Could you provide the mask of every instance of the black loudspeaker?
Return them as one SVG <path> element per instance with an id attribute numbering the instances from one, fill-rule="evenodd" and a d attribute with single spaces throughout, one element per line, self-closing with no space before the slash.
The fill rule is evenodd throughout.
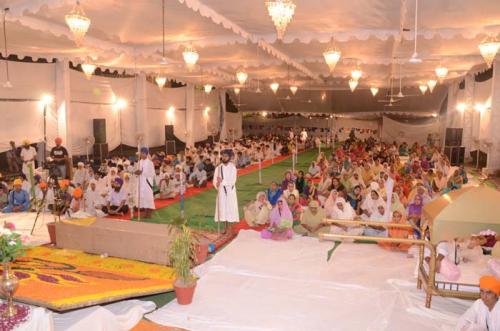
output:
<path id="1" fill-rule="evenodd" d="M 487 153 L 485 153 L 482 151 L 474 150 L 476 151 L 471 151 L 470 154 L 473 159 L 473 165 L 476 166 L 476 164 L 479 168 L 483 168 L 486 167 L 487 163 Z M 479 153 L 479 161 L 477 158 Z"/>
<path id="2" fill-rule="evenodd" d="M 173 125 L 165 125 L 165 141 L 174 140 L 175 140 L 174 132 L 174 128 Z"/>
<path id="3" fill-rule="evenodd" d="M 445 146 L 444 150 L 444 154 L 447 156 L 450 161 L 451 166 L 456 166 L 460 165 L 464 163 L 465 149 L 465 147 L 455 146 Z"/>
<path id="4" fill-rule="evenodd" d="M 106 120 L 104 119 L 93 119 L 93 132 L 96 144 L 102 144 L 106 143 Z"/>
<path id="5" fill-rule="evenodd" d="M 461 128 L 446 128 L 445 142 L 445 146 L 461 146 L 462 144 L 462 137 L 463 129 Z"/>
<path id="6" fill-rule="evenodd" d="M 94 144 L 94 158 L 101 160 L 102 160 L 108 157 L 108 144 L 106 143 L 98 143 Z"/>

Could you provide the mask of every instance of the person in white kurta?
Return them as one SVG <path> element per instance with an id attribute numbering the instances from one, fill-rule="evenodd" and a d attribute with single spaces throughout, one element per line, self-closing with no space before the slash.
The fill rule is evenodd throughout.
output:
<path id="1" fill-rule="evenodd" d="M 232 150 L 224 150 L 222 153 L 222 163 L 215 169 L 213 181 L 213 185 L 217 191 L 217 195 L 215 217 L 215 222 L 239 222 L 239 215 L 236 189 L 237 169 L 231 161 Z"/>
<path id="2" fill-rule="evenodd" d="M 300 141 L 301 139 L 302 143 L 306 143 L 304 142 L 306 141 L 308 137 L 307 130 L 306 132 L 305 128 L 301 131 L 300 136 Z"/>
<path id="3" fill-rule="evenodd" d="M 500 330 L 500 303 L 497 301 L 500 294 L 500 280 L 493 276 L 484 276 L 480 278 L 480 288 L 481 298 L 475 301 L 474 303 L 460 318 L 455 329 L 457 331 L 496 331 Z"/>
<path id="4" fill-rule="evenodd" d="M 152 187 L 153 183 L 153 179 L 155 175 L 155 171 L 153 162 L 148 158 L 149 152 L 147 147 L 142 147 L 140 154 L 140 161 L 139 159 L 137 170 L 135 171 L 135 175 L 139 176 L 138 186 L 137 193 L 138 193 L 136 201 L 138 201 L 138 209 L 144 209 L 145 213 L 140 216 L 147 218 L 151 217 L 152 212 L 155 208 L 154 200 L 154 196 Z"/>
<path id="5" fill-rule="evenodd" d="M 28 141 L 25 141 L 21 150 L 20 156 L 22 160 L 23 164 L 22 165 L 22 172 L 31 183 L 31 178 L 30 174 L 29 167 L 31 164 L 32 171 L 31 175 L 34 175 L 35 168 L 35 164 L 34 161 L 36 157 L 37 153 L 34 147 L 30 145 Z"/>

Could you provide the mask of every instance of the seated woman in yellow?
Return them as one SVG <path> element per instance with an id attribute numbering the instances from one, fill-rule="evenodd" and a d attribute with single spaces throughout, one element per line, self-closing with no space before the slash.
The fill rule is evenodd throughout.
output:
<path id="1" fill-rule="evenodd" d="M 301 223 L 293 228 L 294 232 L 301 235 L 308 236 L 317 237 L 319 233 L 324 232 L 328 232 L 329 228 L 324 222 L 325 216 L 325 212 L 323 208 L 320 208 L 319 203 L 314 200 L 309 202 L 308 208 L 303 212 L 302 216 Z"/>

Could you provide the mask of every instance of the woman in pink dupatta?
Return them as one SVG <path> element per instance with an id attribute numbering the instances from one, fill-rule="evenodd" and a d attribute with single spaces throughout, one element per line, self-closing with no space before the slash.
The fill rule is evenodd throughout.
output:
<path id="1" fill-rule="evenodd" d="M 270 225 L 268 228 L 261 231 L 261 237 L 264 239 L 285 240 L 289 239 L 293 236 L 293 232 L 292 228 L 293 224 L 293 217 L 291 212 L 285 199 L 282 196 L 278 201 L 276 205 L 272 210 L 270 214 Z"/>

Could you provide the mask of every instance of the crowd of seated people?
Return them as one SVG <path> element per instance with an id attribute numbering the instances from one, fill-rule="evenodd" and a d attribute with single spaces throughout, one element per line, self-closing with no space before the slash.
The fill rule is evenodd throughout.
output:
<path id="1" fill-rule="evenodd" d="M 378 226 L 364 226 L 324 223 L 325 218 L 341 220 L 360 220 L 409 224 L 415 229 L 419 229 L 421 220 L 423 206 L 441 195 L 460 188 L 469 181 L 464 166 L 452 167 L 448 159 L 440 153 L 438 147 L 431 145 L 383 143 L 371 138 L 362 141 L 352 137 L 345 141 L 339 143 L 327 154 L 322 151 L 307 169 L 285 172 L 281 180 L 276 178 L 265 192 L 260 192 L 256 202 L 251 202 L 245 209 L 245 217 L 249 219 L 249 225 L 264 224 L 263 217 L 272 212 L 279 202 L 286 202 L 295 232 L 302 235 L 315 236 L 322 232 L 331 232 L 343 234 L 408 238 L 421 236 L 418 230 L 404 229 L 388 229 Z M 393 250 L 408 251 L 409 246 L 398 244 L 385 244 L 381 247 Z"/>
<path id="2" fill-rule="evenodd" d="M 34 169 L 34 175 L 30 181 L 23 172 L 13 181 L 9 183 L 0 176 L 0 210 L 7 213 L 44 210 L 74 218 L 111 215 L 123 215 L 136 205 L 137 178 L 134 174 L 135 170 L 135 159 L 115 156 L 101 161 L 97 166 L 93 160 L 87 163 L 78 162 L 73 170 L 71 179 L 58 178 L 54 176 L 42 178 L 44 172 L 40 169 Z M 295 147 L 281 137 L 268 135 L 263 137 L 245 137 L 231 143 L 223 142 L 215 144 L 208 144 L 195 148 L 187 148 L 177 155 L 167 155 L 163 152 L 152 153 L 150 157 L 155 167 L 155 175 L 151 184 L 156 199 L 174 199 L 191 187 L 204 188 L 212 181 L 215 168 L 220 163 L 219 151 L 230 147 L 237 155 L 233 161 L 239 169 L 283 155 Z"/>

